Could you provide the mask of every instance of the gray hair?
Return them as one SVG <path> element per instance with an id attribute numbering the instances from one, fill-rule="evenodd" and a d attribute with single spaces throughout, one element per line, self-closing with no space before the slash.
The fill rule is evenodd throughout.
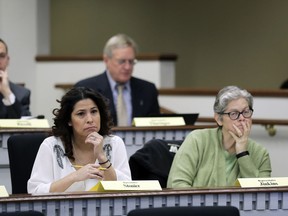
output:
<path id="1" fill-rule="evenodd" d="M 244 98 L 248 103 L 250 109 L 253 109 L 253 98 L 252 96 L 247 90 L 239 88 L 240 87 L 234 86 L 226 86 L 219 91 L 216 97 L 214 105 L 214 112 L 220 114 L 224 112 L 225 112 L 229 102 L 236 100 L 240 98 Z"/>
<path id="2" fill-rule="evenodd" d="M 117 34 L 109 39 L 106 44 L 102 53 L 110 58 L 112 57 L 113 53 L 112 53 L 114 49 L 129 47 L 133 48 L 133 49 L 136 55 L 138 51 L 138 49 L 137 45 L 133 39 L 128 36 L 124 34 Z"/>
<path id="3" fill-rule="evenodd" d="M 8 54 L 8 47 L 6 43 L 3 39 L 0 38 L 0 42 L 3 43 L 6 49 L 6 53 Z"/>

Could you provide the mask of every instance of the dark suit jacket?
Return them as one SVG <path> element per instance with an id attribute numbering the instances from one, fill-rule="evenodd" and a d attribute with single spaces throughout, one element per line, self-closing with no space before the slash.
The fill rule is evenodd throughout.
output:
<path id="1" fill-rule="evenodd" d="M 158 101 L 158 92 L 155 85 L 152 83 L 135 77 L 131 77 L 130 82 L 131 89 L 132 107 L 132 117 L 143 117 L 151 115 L 155 115 L 160 114 L 160 109 Z M 113 101 L 113 96 L 106 72 L 102 73 L 102 74 L 85 79 L 80 81 L 75 84 L 75 87 L 79 87 L 79 86 L 91 88 L 97 91 L 110 100 L 109 105 L 113 120 L 115 125 L 117 125 L 116 108 Z"/>
<path id="2" fill-rule="evenodd" d="M 14 83 L 10 82 L 10 87 L 16 98 L 15 103 L 10 106 L 5 106 L 2 101 L 3 97 L 0 93 L 0 118 L 3 119 L 8 119 L 21 118 L 21 116 L 29 116 L 31 115 L 29 107 L 30 105 L 30 90 Z"/>

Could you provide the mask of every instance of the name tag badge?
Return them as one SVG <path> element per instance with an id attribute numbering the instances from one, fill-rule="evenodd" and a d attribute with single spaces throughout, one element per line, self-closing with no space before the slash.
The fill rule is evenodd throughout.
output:
<path id="1" fill-rule="evenodd" d="M 132 125 L 138 127 L 155 126 L 181 126 L 185 125 L 185 122 L 183 117 L 135 117 L 133 120 L 133 121 Z"/>
<path id="2" fill-rule="evenodd" d="M 145 180 L 141 181 L 100 181 L 93 187 L 88 191 L 96 191 L 100 192 L 107 191 L 141 191 L 158 190 L 162 190 L 162 189 L 158 180 Z"/>
<path id="3" fill-rule="evenodd" d="M 256 187 L 275 187 L 288 186 L 288 177 L 276 177 L 274 178 L 238 178 L 236 182 L 235 181 L 235 186 L 239 186 L 243 188 Z"/>
<path id="4" fill-rule="evenodd" d="M 6 186 L 0 185 L 0 197 L 9 197 L 9 195 L 5 187 Z"/>

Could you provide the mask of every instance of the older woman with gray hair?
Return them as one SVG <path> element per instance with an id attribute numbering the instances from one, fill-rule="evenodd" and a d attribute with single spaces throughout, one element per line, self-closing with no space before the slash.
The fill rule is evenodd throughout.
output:
<path id="1" fill-rule="evenodd" d="M 253 104 L 253 97 L 247 90 L 234 86 L 227 86 L 220 90 L 216 97 L 214 105 L 214 117 L 218 127 L 214 128 L 194 130 L 187 136 L 176 154 L 170 170 L 167 185 L 168 188 L 206 187 L 233 186 L 238 178 L 250 178 L 271 177 L 271 166 L 269 154 L 265 148 L 249 138 L 252 124 Z"/>

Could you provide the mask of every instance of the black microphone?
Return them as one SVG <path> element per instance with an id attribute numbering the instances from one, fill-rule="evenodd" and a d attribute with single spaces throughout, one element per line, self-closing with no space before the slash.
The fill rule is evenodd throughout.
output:
<path id="1" fill-rule="evenodd" d="M 43 115 L 38 115 L 36 116 L 31 116 L 24 119 L 45 119 L 45 116 Z"/>
<path id="2" fill-rule="evenodd" d="M 45 116 L 43 115 L 37 115 L 36 118 L 39 119 L 45 119 Z"/>

